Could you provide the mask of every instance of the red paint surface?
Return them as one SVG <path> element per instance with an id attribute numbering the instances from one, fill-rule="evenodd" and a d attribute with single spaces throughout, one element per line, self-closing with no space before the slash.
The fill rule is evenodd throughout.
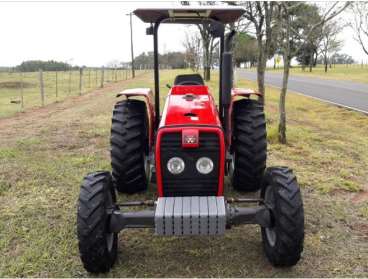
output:
<path id="1" fill-rule="evenodd" d="M 160 124 L 160 127 L 176 125 L 198 125 L 221 126 L 221 125 L 214 99 L 207 86 L 174 86 L 169 93 L 165 105 Z"/>

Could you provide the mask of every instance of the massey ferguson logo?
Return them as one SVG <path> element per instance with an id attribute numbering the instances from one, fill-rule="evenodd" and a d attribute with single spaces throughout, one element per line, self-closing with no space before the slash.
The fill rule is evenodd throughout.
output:
<path id="1" fill-rule="evenodd" d="M 188 144 L 196 144 L 197 142 L 197 137 L 193 135 L 187 135 L 189 136 L 185 136 L 184 139 L 185 143 Z"/>
<path id="2" fill-rule="evenodd" d="M 185 148 L 198 148 L 199 144 L 199 133 L 197 129 L 183 129 L 182 134 L 182 147 Z"/>

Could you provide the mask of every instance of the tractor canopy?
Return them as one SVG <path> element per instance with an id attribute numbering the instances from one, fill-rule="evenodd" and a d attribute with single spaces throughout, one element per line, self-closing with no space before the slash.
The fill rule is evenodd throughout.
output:
<path id="1" fill-rule="evenodd" d="M 191 24 L 200 23 L 206 20 L 213 20 L 225 24 L 232 23 L 236 21 L 242 16 L 244 12 L 244 8 L 234 7 L 215 7 L 212 6 L 208 7 L 197 7 L 193 8 L 189 7 L 173 8 L 156 8 L 138 9 L 134 11 L 134 14 L 144 22 L 149 23 L 155 23 L 161 21 L 183 24 Z"/>
<path id="2" fill-rule="evenodd" d="M 233 31 L 229 32 L 225 40 L 225 24 L 233 23 L 239 19 L 245 11 L 243 8 L 239 7 L 202 6 L 200 7 L 161 8 L 142 8 L 134 10 L 134 14 L 144 22 L 152 24 L 146 31 L 146 35 L 153 35 L 154 64 L 155 104 L 155 119 L 157 129 L 160 121 L 159 72 L 158 45 L 158 31 L 160 24 L 164 23 L 187 24 L 192 24 L 203 25 L 209 32 L 212 37 L 220 39 L 220 66 L 219 89 L 219 99 L 220 117 L 223 122 L 226 122 L 224 115 L 230 100 L 232 81 L 232 59 L 229 50 L 230 42 L 235 32 Z M 189 85 L 187 80 L 185 85 Z"/>

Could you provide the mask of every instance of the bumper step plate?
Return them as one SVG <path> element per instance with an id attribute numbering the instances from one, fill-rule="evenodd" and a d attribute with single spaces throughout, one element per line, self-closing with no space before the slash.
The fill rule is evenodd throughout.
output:
<path id="1" fill-rule="evenodd" d="M 158 235 L 177 235 L 220 235 L 224 234 L 226 225 L 226 216 L 225 201 L 223 196 L 219 197 L 215 196 L 193 196 L 191 197 L 164 197 L 158 198 L 155 214 L 155 233 Z"/>

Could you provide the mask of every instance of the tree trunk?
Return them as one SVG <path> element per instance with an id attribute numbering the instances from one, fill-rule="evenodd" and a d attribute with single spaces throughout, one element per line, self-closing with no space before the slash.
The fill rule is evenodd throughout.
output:
<path id="1" fill-rule="evenodd" d="M 263 45 L 262 38 L 258 38 L 258 47 L 260 48 L 257 59 L 257 78 L 258 92 L 262 95 L 258 97 L 259 102 L 264 105 L 265 103 L 265 85 L 264 87 L 265 73 L 266 63 L 263 49 Z"/>
<path id="2" fill-rule="evenodd" d="M 314 59 L 314 52 L 312 52 L 310 53 L 309 64 L 309 72 L 312 72 L 313 65 Z"/>
<path id="3" fill-rule="evenodd" d="M 290 51 L 291 53 L 290 46 L 290 16 L 287 9 L 284 5 L 285 16 L 286 20 L 285 24 L 286 32 L 285 37 L 287 38 L 285 43 L 283 56 L 284 62 L 284 66 L 282 86 L 280 94 L 279 107 L 279 120 L 278 135 L 278 139 L 281 144 L 286 144 L 287 141 L 286 136 L 286 110 L 285 105 L 288 83 L 290 64 L 290 56 L 291 58 Z"/>
<path id="4" fill-rule="evenodd" d="M 204 73 L 204 77 L 205 81 L 210 81 L 210 64 L 209 66 L 210 61 L 209 44 L 207 46 L 207 44 L 203 47 L 205 47 L 204 52 L 204 68 L 203 66 Z"/>
<path id="5" fill-rule="evenodd" d="M 265 104 L 265 88 L 264 84 L 265 78 L 265 68 L 257 64 L 257 77 L 258 91 L 261 95 L 258 100 L 259 100 L 260 103 Z"/>
<path id="6" fill-rule="evenodd" d="M 327 73 L 328 67 L 327 58 L 325 55 L 324 60 L 324 69 L 325 73 Z"/>
<path id="7" fill-rule="evenodd" d="M 286 107 L 285 105 L 286 97 L 288 82 L 289 74 L 290 62 L 288 56 L 289 55 L 284 55 L 284 68 L 283 75 L 282 88 L 280 93 L 279 108 L 279 121 L 278 134 L 278 138 L 280 143 L 285 144 L 287 143 L 286 134 Z"/>
<path id="8" fill-rule="evenodd" d="M 211 70 L 209 66 L 205 66 L 204 71 L 204 77 L 205 81 L 210 81 L 211 77 Z"/>
<path id="9" fill-rule="evenodd" d="M 318 65 L 317 64 L 318 57 L 318 53 L 316 51 L 314 58 L 314 66 Z"/>

